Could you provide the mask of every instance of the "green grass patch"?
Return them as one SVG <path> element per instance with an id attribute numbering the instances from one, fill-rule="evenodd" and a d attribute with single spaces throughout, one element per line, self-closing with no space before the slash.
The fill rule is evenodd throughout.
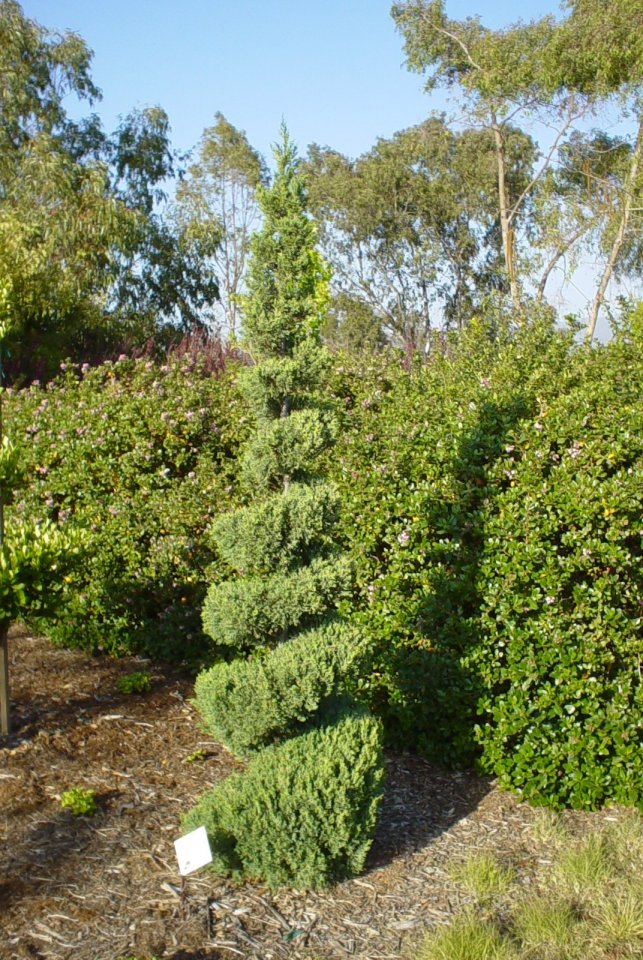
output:
<path id="1" fill-rule="evenodd" d="M 514 960 L 517 956 L 509 942 L 504 939 L 493 925 L 472 915 L 464 914 L 448 927 L 442 928 L 424 942 L 418 954 L 417 960 Z"/>
<path id="2" fill-rule="evenodd" d="M 454 880 L 475 897 L 476 903 L 454 919 L 451 925 L 434 930 L 410 955 L 411 960 L 590 960 L 635 960 L 643 956 L 643 820 L 634 810 L 579 839 L 565 831 L 562 819 L 548 814 L 537 819 L 533 827 L 534 853 L 532 862 L 524 865 L 531 882 L 520 884 L 520 876 L 503 866 L 490 854 L 484 853 L 471 858 L 449 871 Z"/>
<path id="3" fill-rule="evenodd" d="M 462 864 L 456 866 L 450 871 L 452 878 L 477 899 L 481 903 L 486 903 L 505 894 L 514 880 L 514 871 L 501 865 L 491 853 L 483 853 L 470 858 Z"/>

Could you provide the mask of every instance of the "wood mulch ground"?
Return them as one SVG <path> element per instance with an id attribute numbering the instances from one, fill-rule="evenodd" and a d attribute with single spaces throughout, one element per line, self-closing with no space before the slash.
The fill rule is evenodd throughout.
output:
<path id="1" fill-rule="evenodd" d="M 15 632 L 10 642 L 13 733 L 0 741 L 0 960 L 118 960 L 125 957 L 191 960 L 243 957 L 265 960 L 360 957 L 364 960 L 396 960 L 421 933 L 453 916 L 467 901 L 448 874 L 454 862 L 489 849 L 528 876 L 533 854 L 533 825 L 539 813 L 473 775 L 441 771 L 410 755 L 389 756 L 386 792 L 374 845 L 364 875 L 330 890 L 316 893 L 272 892 L 259 884 L 237 886 L 201 871 L 188 877 L 182 890 L 172 843 L 180 833 L 179 819 L 202 791 L 227 775 L 237 765 L 225 750 L 203 733 L 190 702 L 192 683 L 178 672 L 152 667 L 152 691 L 132 696 L 118 693 L 117 677 L 149 666 L 136 659 L 114 661 L 52 648 L 42 639 Z M 74 786 L 95 790 L 100 811 L 93 817 L 74 817 L 60 806 L 60 793 Z M 588 816 L 569 814 L 567 819 L 582 830 Z"/>

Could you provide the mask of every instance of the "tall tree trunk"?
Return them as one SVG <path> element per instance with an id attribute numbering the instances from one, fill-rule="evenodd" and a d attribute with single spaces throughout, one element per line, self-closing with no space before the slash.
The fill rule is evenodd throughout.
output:
<path id="1" fill-rule="evenodd" d="M 499 208 L 503 250 L 506 269 L 509 281 L 512 304 L 517 314 L 522 314 L 522 306 L 519 287 L 516 274 L 515 251 L 512 226 L 510 216 L 506 182 L 506 164 L 502 131 L 495 112 L 492 112 L 491 117 L 495 141 L 498 176 L 498 188 Z"/>
<path id="2" fill-rule="evenodd" d="M 591 341 L 594 335 L 599 312 L 604 300 L 606 290 L 612 275 L 615 264 L 624 242 L 630 218 L 643 145 L 643 122 L 640 122 L 636 144 L 632 155 L 629 172 L 623 188 L 623 201 L 620 222 L 592 306 L 586 332 L 587 341 Z"/>

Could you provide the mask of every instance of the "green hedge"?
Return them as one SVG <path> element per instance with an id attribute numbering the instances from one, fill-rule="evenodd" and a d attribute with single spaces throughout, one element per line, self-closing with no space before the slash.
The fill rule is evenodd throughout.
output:
<path id="1" fill-rule="evenodd" d="M 641 395 L 643 330 L 640 308 L 621 321 L 621 329 L 609 344 L 586 347 L 546 319 L 529 322 L 517 330 L 474 324 L 439 357 L 404 372 L 384 358 L 369 360 L 357 379 L 353 361 L 336 371 L 336 388 L 344 399 L 343 437 L 330 468 L 344 501 L 342 530 L 358 572 L 353 614 L 371 641 L 372 662 L 360 688 L 384 719 L 390 743 L 418 750 L 438 763 L 456 766 L 475 763 L 535 802 L 589 808 L 612 801 L 639 803 L 642 778 L 640 741 L 641 515 L 643 488 Z"/>
<path id="2" fill-rule="evenodd" d="M 469 662 L 469 653 L 477 640 L 480 597 L 479 567 L 484 547 L 485 528 L 499 491 L 491 473 L 504 457 L 516 426 L 537 412 L 540 396 L 556 395 L 574 376 L 572 332 L 558 331 L 547 317 L 517 329 L 478 320 L 445 344 L 445 351 L 404 369 L 397 357 L 374 357 L 360 363 L 347 358 L 336 368 L 334 388 L 344 403 L 341 439 L 328 466 L 343 501 L 341 532 L 356 566 L 355 616 L 371 642 L 372 667 L 362 684 L 363 692 L 384 719 L 389 742 L 396 747 L 419 749 L 428 759 L 450 767 L 471 764 L 480 753 L 474 737 L 478 700 L 485 691 L 479 673 Z"/>
<path id="3" fill-rule="evenodd" d="M 643 801 L 643 689 L 641 684 L 643 491 L 643 323 L 586 355 L 578 381 L 566 394 L 541 404 L 538 415 L 515 432 L 507 461 L 496 470 L 496 483 L 502 490 L 487 526 L 479 577 L 481 599 L 480 644 L 470 662 L 484 683 L 478 738 L 484 768 L 534 802 L 591 809 L 610 801 L 639 804 Z"/>
<path id="4" fill-rule="evenodd" d="M 361 652 L 356 631 L 344 623 L 332 622 L 299 634 L 261 656 L 248 660 L 239 659 L 227 664 L 217 664 L 197 677 L 195 685 L 195 704 L 209 732 L 237 756 L 243 757 L 267 745 L 275 739 L 295 735 L 318 709 L 323 701 L 343 688 L 354 673 Z"/>
<path id="5" fill-rule="evenodd" d="M 335 717 L 327 717 L 327 725 L 315 727 L 277 746 L 268 747 L 251 760 L 243 774 L 234 774 L 203 796 L 182 822 L 186 831 L 205 825 L 213 851 L 213 871 L 238 878 L 261 879 L 273 887 L 288 885 L 300 889 L 319 888 L 359 873 L 371 845 L 383 774 L 380 723 L 364 709 L 343 706 Z"/>
<path id="6" fill-rule="evenodd" d="M 180 659 L 202 655 L 208 643 L 201 630 L 199 611 L 207 583 L 219 577 L 215 554 L 203 532 L 217 513 L 227 510 L 235 499 L 238 447 L 244 436 L 245 407 L 234 384 L 234 370 L 213 377 L 188 356 L 163 363 L 124 359 L 95 368 L 66 366 L 59 379 L 44 388 L 37 385 L 9 395 L 6 425 L 21 454 L 29 484 L 12 508 L 16 516 L 34 520 L 51 519 L 71 529 L 82 528 L 86 534 L 86 562 L 74 572 L 69 588 L 74 593 L 57 618 L 37 625 L 59 644 L 112 653 L 139 652 Z"/>

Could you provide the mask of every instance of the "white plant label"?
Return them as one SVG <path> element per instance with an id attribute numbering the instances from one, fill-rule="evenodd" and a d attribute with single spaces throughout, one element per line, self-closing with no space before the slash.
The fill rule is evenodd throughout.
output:
<path id="1" fill-rule="evenodd" d="M 200 827 L 195 830 L 177 839 L 174 843 L 180 874 L 185 876 L 206 865 L 212 861 L 212 855 L 205 827 Z"/>

